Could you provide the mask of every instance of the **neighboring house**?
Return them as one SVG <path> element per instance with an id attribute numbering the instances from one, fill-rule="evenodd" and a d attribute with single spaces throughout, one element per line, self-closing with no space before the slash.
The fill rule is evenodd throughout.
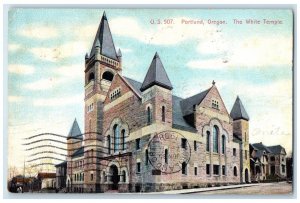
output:
<path id="1" fill-rule="evenodd" d="M 104 13 L 97 31 L 90 53 L 85 55 L 85 98 L 84 139 L 75 119 L 67 139 L 68 149 L 66 186 L 69 192 L 104 192 L 114 190 L 121 192 L 145 192 L 200 187 L 205 187 L 209 185 L 236 184 L 243 182 L 250 182 L 249 129 L 249 117 L 239 97 L 237 97 L 230 114 L 226 107 L 214 81 L 206 90 L 187 98 L 183 98 L 173 95 L 172 91 L 173 87 L 166 70 L 159 55 L 155 53 L 142 83 L 122 75 L 122 55 L 120 50 L 116 52 L 106 15 Z M 164 140 L 164 145 L 159 148 L 149 146 L 152 140 L 159 134 L 172 132 L 176 139 L 172 141 Z M 174 168 L 175 164 L 180 170 L 165 173 L 164 168 Z M 178 153 L 183 158 L 174 164 L 174 154 Z M 156 165 L 152 164 L 156 160 L 161 161 Z"/>
<path id="2" fill-rule="evenodd" d="M 266 180 L 268 175 L 269 175 L 269 170 L 268 153 L 270 153 L 268 149 L 266 148 L 262 148 L 256 147 L 250 144 L 250 148 L 251 166 L 251 178 L 253 182 L 264 180 Z"/>
<path id="3" fill-rule="evenodd" d="M 269 160 L 270 166 L 270 174 L 272 175 L 276 175 L 282 178 L 286 178 L 287 174 L 286 169 L 286 155 L 287 155 L 285 150 L 281 145 L 278 145 L 274 146 L 268 146 L 268 148 L 271 152 L 269 156 L 270 158 L 270 162 Z"/>
<path id="4" fill-rule="evenodd" d="M 59 164 L 55 165 L 56 169 L 56 188 L 59 189 L 66 188 L 66 184 L 67 170 L 67 161 L 65 161 Z"/>
<path id="5" fill-rule="evenodd" d="M 255 181 L 265 180 L 268 179 L 268 176 L 272 177 L 276 176 L 279 178 L 285 178 L 287 177 L 286 166 L 286 154 L 285 150 L 281 145 L 271 146 L 265 146 L 264 144 L 260 142 L 260 143 L 251 144 L 250 146 L 251 166 L 252 180 Z"/>

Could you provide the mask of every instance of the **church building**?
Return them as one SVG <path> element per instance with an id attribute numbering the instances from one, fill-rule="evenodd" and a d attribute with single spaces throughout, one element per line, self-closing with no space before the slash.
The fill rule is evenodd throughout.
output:
<path id="1" fill-rule="evenodd" d="M 122 74 L 123 67 L 121 50 L 116 50 L 106 13 L 103 13 L 90 53 L 85 55 L 85 85 L 84 128 L 82 134 L 75 120 L 68 136 L 68 150 L 66 188 L 70 192 L 109 192 L 114 190 L 120 192 L 149 192 L 245 183 L 250 181 L 249 132 L 249 117 L 239 97 L 237 97 L 230 113 L 226 108 L 215 82 L 201 92 L 188 98 L 183 98 L 173 95 L 173 86 L 168 76 L 171 72 L 170 68 L 163 65 L 163 61 L 168 60 L 154 53 L 143 81 L 137 81 Z"/>

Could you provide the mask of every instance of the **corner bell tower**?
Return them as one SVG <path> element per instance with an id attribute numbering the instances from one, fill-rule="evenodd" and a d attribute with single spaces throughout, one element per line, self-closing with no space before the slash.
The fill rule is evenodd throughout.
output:
<path id="1" fill-rule="evenodd" d="M 100 180 L 97 179 L 100 177 L 99 170 L 100 165 L 97 165 L 96 161 L 98 157 L 102 156 L 101 151 L 102 143 L 98 140 L 102 139 L 103 107 L 103 103 L 106 97 L 107 92 L 116 73 L 121 73 L 122 69 L 121 64 L 121 51 L 116 52 L 113 40 L 105 12 L 104 12 L 100 23 L 91 49 L 90 54 L 86 54 L 85 59 L 85 111 L 84 128 L 85 136 L 84 140 L 85 172 L 85 190 L 88 192 L 95 192 L 99 190 L 99 186 Z"/>
<path id="2" fill-rule="evenodd" d="M 240 164 L 241 170 L 240 172 L 241 182 L 250 182 L 251 178 L 250 177 L 250 162 L 249 141 L 249 117 L 238 95 L 231 111 L 230 115 L 233 119 L 233 134 L 234 134 L 239 137 L 242 141 L 240 145 Z"/>

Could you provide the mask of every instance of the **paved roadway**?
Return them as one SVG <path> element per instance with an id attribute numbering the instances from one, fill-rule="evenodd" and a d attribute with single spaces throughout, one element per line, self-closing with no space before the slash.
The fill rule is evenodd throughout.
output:
<path id="1" fill-rule="evenodd" d="M 241 188 L 229 189 L 220 190 L 212 191 L 207 191 L 192 193 L 193 194 L 201 195 L 206 194 L 208 195 L 213 194 L 225 194 L 252 195 L 260 195 L 283 194 L 292 194 L 292 184 L 290 183 L 284 182 L 280 182 L 278 183 L 266 183 L 258 184 L 253 186 Z"/>

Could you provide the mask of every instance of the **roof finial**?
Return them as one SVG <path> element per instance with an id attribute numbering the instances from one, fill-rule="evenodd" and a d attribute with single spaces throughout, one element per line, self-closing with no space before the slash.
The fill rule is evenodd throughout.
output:
<path id="1" fill-rule="evenodd" d="M 104 10 L 102 18 L 103 17 L 104 19 L 108 19 L 106 17 L 106 14 Z"/>
<path id="2" fill-rule="evenodd" d="M 159 56 L 157 52 L 156 52 L 154 56 L 154 58 L 159 58 Z"/>
<path id="3" fill-rule="evenodd" d="M 212 83 L 213 87 L 214 86 L 216 82 L 213 80 Z"/>
<path id="4" fill-rule="evenodd" d="M 122 54 L 120 49 L 119 47 L 117 55 L 118 57 L 122 57 Z"/>

